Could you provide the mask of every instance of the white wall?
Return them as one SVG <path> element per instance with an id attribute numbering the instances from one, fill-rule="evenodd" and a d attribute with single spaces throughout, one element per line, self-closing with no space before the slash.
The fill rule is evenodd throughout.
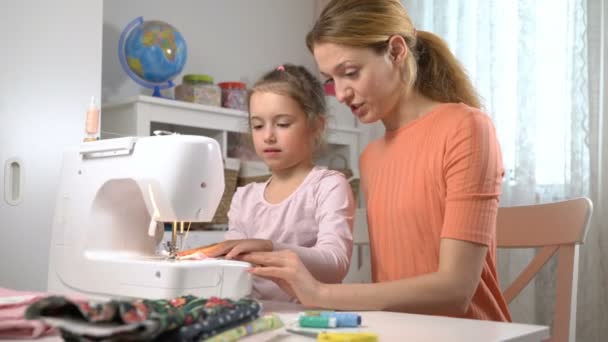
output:
<path id="1" fill-rule="evenodd" d="M 65 146 L 80 143 L 83 136 L 85 112 L 92 95 L 101 97 L 101 84 L 102 0 L 22 0 L 0 2 L 0 32 L 4 32 L 0 57 L 0 176 L 0 286 L 19 289 L 46 290 L 47 268 L 51 225 L 60 166 L 60 155 Z M 22 160 L 25 174 L 25 188 L 23 200 L 18 206 L 11 206 L 4 199 L 4 164 L 7 159 L 16 156 Z"/>
<path id="2" fill-rule="evenodd" d="M 288 62 L 306 65 L 311 71 L 316 72 L 314 61 L 305 44 L 305 36 L 313 24 L 313 2 L 298 0 L 209 0 L 203 1 L 193 0 L 168 1 L 164 0 L 104 0 L 104 20 L 103 97 L 105 103 L 139 94 L 151 94 L 150 90 L 141 88 L 131 80 L 121 68 L 117 55 L 117 48 L 120 35 L 125 26 L 136 17 L 143 16 L 144 20 L 162 20 L 174 26 L 185 38 L 188 49 L 188 59 L 182 74 L 174 80 L 176 84 L 181 83 L 181 75 L 189 73 L 205 73 L 214 77 L 216 82 L 232 80 L 242 81 L 251 84 L 264 72 L 282 63 Z M 163 94 L 171 96 L 171 91 Z"/>

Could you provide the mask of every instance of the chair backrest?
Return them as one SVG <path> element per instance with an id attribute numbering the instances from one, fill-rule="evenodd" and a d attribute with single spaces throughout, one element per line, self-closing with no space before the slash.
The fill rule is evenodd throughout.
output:
<path id="1" fill-rule="evenodd" d="M 550 203 L 524 206 L 502 207 L 498 208 L 497 223 L 497 248 L 542 248 L 528 265 L 503 293 L 508 304 L 518 295 L 536 274 L 554 254 L 558 252 L 558 259 L 556 281 L 556 298 L 551 336 L 553 341 L 575 341 L 576 309 L 578 278 L 578 259 L 579 245 L 584 242 L 592 212 L 592 204 L 589 199 L 585 197 Z"/>

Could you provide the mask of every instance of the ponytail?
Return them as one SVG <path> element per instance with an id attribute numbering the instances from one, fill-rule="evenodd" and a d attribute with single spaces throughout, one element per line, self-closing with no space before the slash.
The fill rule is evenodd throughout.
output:
<path id="1" fill-rule="evenodd" d="M 417 71 L 416 80 L 414 85 L 415 89 L 423 95 L 433 100 L 441 102 L 461 102 L 472 107 L 479 108 L 481 105 L 479 97 L 463 67 L 453 54 L 449 49 L 445 41 L 433 33 L 418 30 L 416 34 L 415 57 L 417 60 Z"/>
<path id="2" fill-rule="evenodd" d="M 400 0 L 332 0 L 324 9 L 311 31 L 306 36 L 307 47 L 313 52 L 315 43 L 330 43 L 359 48 L 371 48 L 378 53 L 385 53 L 378 50 L 378 46 L 385 46 L 391 36 L 398 34 L 403 37 L 410 51 L 403 66 L 404 85 L 409 92 L 413 87 L 421 94 L 435 101 L 442 102 L 462 102 L 472 107 L 481 108 L 480 99 L 464 69 L 452 53 L 443 39 L 432 33 L 415 29 L 404 6 Z"/>

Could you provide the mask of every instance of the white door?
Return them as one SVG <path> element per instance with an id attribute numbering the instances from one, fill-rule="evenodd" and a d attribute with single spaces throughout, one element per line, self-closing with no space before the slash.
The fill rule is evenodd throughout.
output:
<path id="1" fill-rule="evenodd" d="M 100 100 L 101 94 L 103 8 L 102 0 L 21 0 L 0 2 L 0 30 L 2 37 L 0 52 L 0 262 L 0 286 L 25 290 L 45 290 L 46 286 L 50 233 L 61 161 L 61 153 L 66 146 L 80 143 L 83 137 L 85 114 L 92 95 Z M 5 188 L 6 162 L 18 160 L 9 167 L 9 174 L 20 177 L 22 188 L 13 182 L 8 192 Z"/>

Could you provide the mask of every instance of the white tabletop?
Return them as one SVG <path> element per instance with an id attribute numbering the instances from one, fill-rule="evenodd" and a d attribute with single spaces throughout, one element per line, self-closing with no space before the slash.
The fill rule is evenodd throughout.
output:
<path id="1" fill-rule="evenodd" d="M 362 326 L 358 331 L 372 332 L 378 335 L 380 341 L 491 341 L 532 341 L 537 342 L 549 338 L 549 328 L 544 326 L 514 323 L 507 323 L 424 315 L 374 311 L 357 312 L 362 316 Z M 301 306 L 290 304 L 282 304 L 270 302 L 264 302 L 264 314 L 276 312 L 287 326 L 277 330 L 251 336 L 242 340 L 243 342 L 260 341 L 307 342 L 314 341 L 314 338 L 291 333 L 287 331 L 286 327 L 295 327 L 299 311 L 304 311 Z"/>

